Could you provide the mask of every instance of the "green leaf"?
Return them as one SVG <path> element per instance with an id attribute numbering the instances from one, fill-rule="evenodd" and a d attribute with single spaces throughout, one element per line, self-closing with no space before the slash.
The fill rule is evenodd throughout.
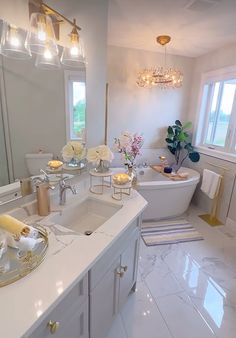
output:
<path id="1" fill-rule="evenodd" d="M 169 138 L 167 138 L 164 140 L 168 143 L 173 143 L 173 140 Z"/>
<path id="2" fill-rule="evenodd" d="M 169 151 L 174 155 L 175 155 L 176 151 L 176 149 L 170 146 L 168 146 Z"/>
<path id="3" fill-rule="evenodd" d="M 177 150 L 181 150 L 182 148 L 181 142 L 178 142 L 176 148 Z"/>
<path id="4" fill-rule="evenodd" d="M 178 120 L 176 120 L 175 123 L 177 126 L 182 127 L 182 123 Z"/>
<path id="5" fill-rule="evenodd" d="M 192 162 L 198 162 L 200 159 L 200 154 L 197 152 L 191 152 L 190 154 L 189 152 L 189 157 Z"/>
<path id="6" fill-rule="evenodd" d="M 192 152 L 194 148 L 193 147 L 191 144 L 192 143 L 187 143 L 184 147 L 185 149 Z"/>
<path id="7" fill-rule="evenodd" d="M 192 127 L 192 122 L 188 121 L 190 122 L 186 122 L 183 126 L 183 129 L 191 129 Z"/>
<path id="8" fill-rule="evenodd" d="M 178 140 L 181 141 L 181 142 L 186 140 L 186 136 L 184 132 L 182 131 L 181 131 L 178 136 Z"/>
<path id="9" fill-rule="evenodd" d="M 173 129 L 170 125 L 167 130 L 167 131 L 169 135 L 173 135 L 174 133 Z"/>

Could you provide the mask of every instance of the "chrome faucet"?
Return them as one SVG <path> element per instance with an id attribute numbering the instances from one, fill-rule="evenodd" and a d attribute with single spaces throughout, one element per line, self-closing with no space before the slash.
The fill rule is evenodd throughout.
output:
<path id="1" fill-rule="evenodd" d="M 49 183 L 49 175 L 42 169 L 40 169 L 40 171 L 43 175 L 43 177 L 37 176 L 32 179 L 34 180 L 32 180 L 34 184 L 39 183 L 37 182 L 42 182 L 46 183 L 45 182 Z"/>
<path id="2" fill-rule="evenodd" d="M 70 185 L 66 183 L 64 179 L 63 179 L 59 181 L 59 200 L 60 198 L 59 204 L 61 205 L 65 205 L 66 201 L 66 190 L 70 190 L 73 194 L 76 194 L 77 193 L 75 187 L 73 187 Z"/>

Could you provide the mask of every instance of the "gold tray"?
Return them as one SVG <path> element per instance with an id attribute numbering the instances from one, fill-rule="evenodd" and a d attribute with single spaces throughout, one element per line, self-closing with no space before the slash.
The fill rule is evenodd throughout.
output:
<path id="1" fill-rule="evenodd" d="M 23 255 L 19 256 L 18 253 L 20 250 L 8 247 L 7 252 L 1 257 L 0 262 L 0 287 L 2 287 L 12 283 L 22 278 L 38 267 L 41 263 L 45 257 L 48 246 L 48 236 L 47 232 L 45 228 L 39 225 L 34 225 L 33 227 L 38 230 L 38 238 L 42 238 L 44 240 L 38 244 L 34 251 L 26 251 Z"/>

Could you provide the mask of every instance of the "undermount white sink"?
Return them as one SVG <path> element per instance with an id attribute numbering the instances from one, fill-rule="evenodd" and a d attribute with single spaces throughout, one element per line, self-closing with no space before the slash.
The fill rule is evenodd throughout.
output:
<path id="1" fill-rule="evenodd" d="M 81 202 L 72 205 L 67 207 L 60 213 L 50 217 L 50 221 L 58 224 L 75 231 L 81 234 L 88 234 L 92 233 L 102 225 L 118 211 L 122 206 L 117 205 L 109 202 L 102 201 L 88 197 L 88 198 Z"/>

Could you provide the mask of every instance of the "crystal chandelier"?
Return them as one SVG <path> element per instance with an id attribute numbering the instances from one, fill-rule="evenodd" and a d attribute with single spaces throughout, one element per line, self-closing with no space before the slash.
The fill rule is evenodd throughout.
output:
<path id="1" fill-rule="evenodd" d="M 183 73 L 179 70 L 174 68 L 170 68 L 166 67 L 166 45 L 171 41 L 171 36 L 163 35 L 156 38 L 157 42 L 165 48 L 165 62 L 164 67 L 155 67 L 147 69 L 147 68 L 139 72 L 138 77 L 136 82 L 138 86 L 142 87 L 146 87 L 150 88 L 156 86 L 163 89 L 172 88 L 178 88 L 182 86 L 183 80 Z"/>

